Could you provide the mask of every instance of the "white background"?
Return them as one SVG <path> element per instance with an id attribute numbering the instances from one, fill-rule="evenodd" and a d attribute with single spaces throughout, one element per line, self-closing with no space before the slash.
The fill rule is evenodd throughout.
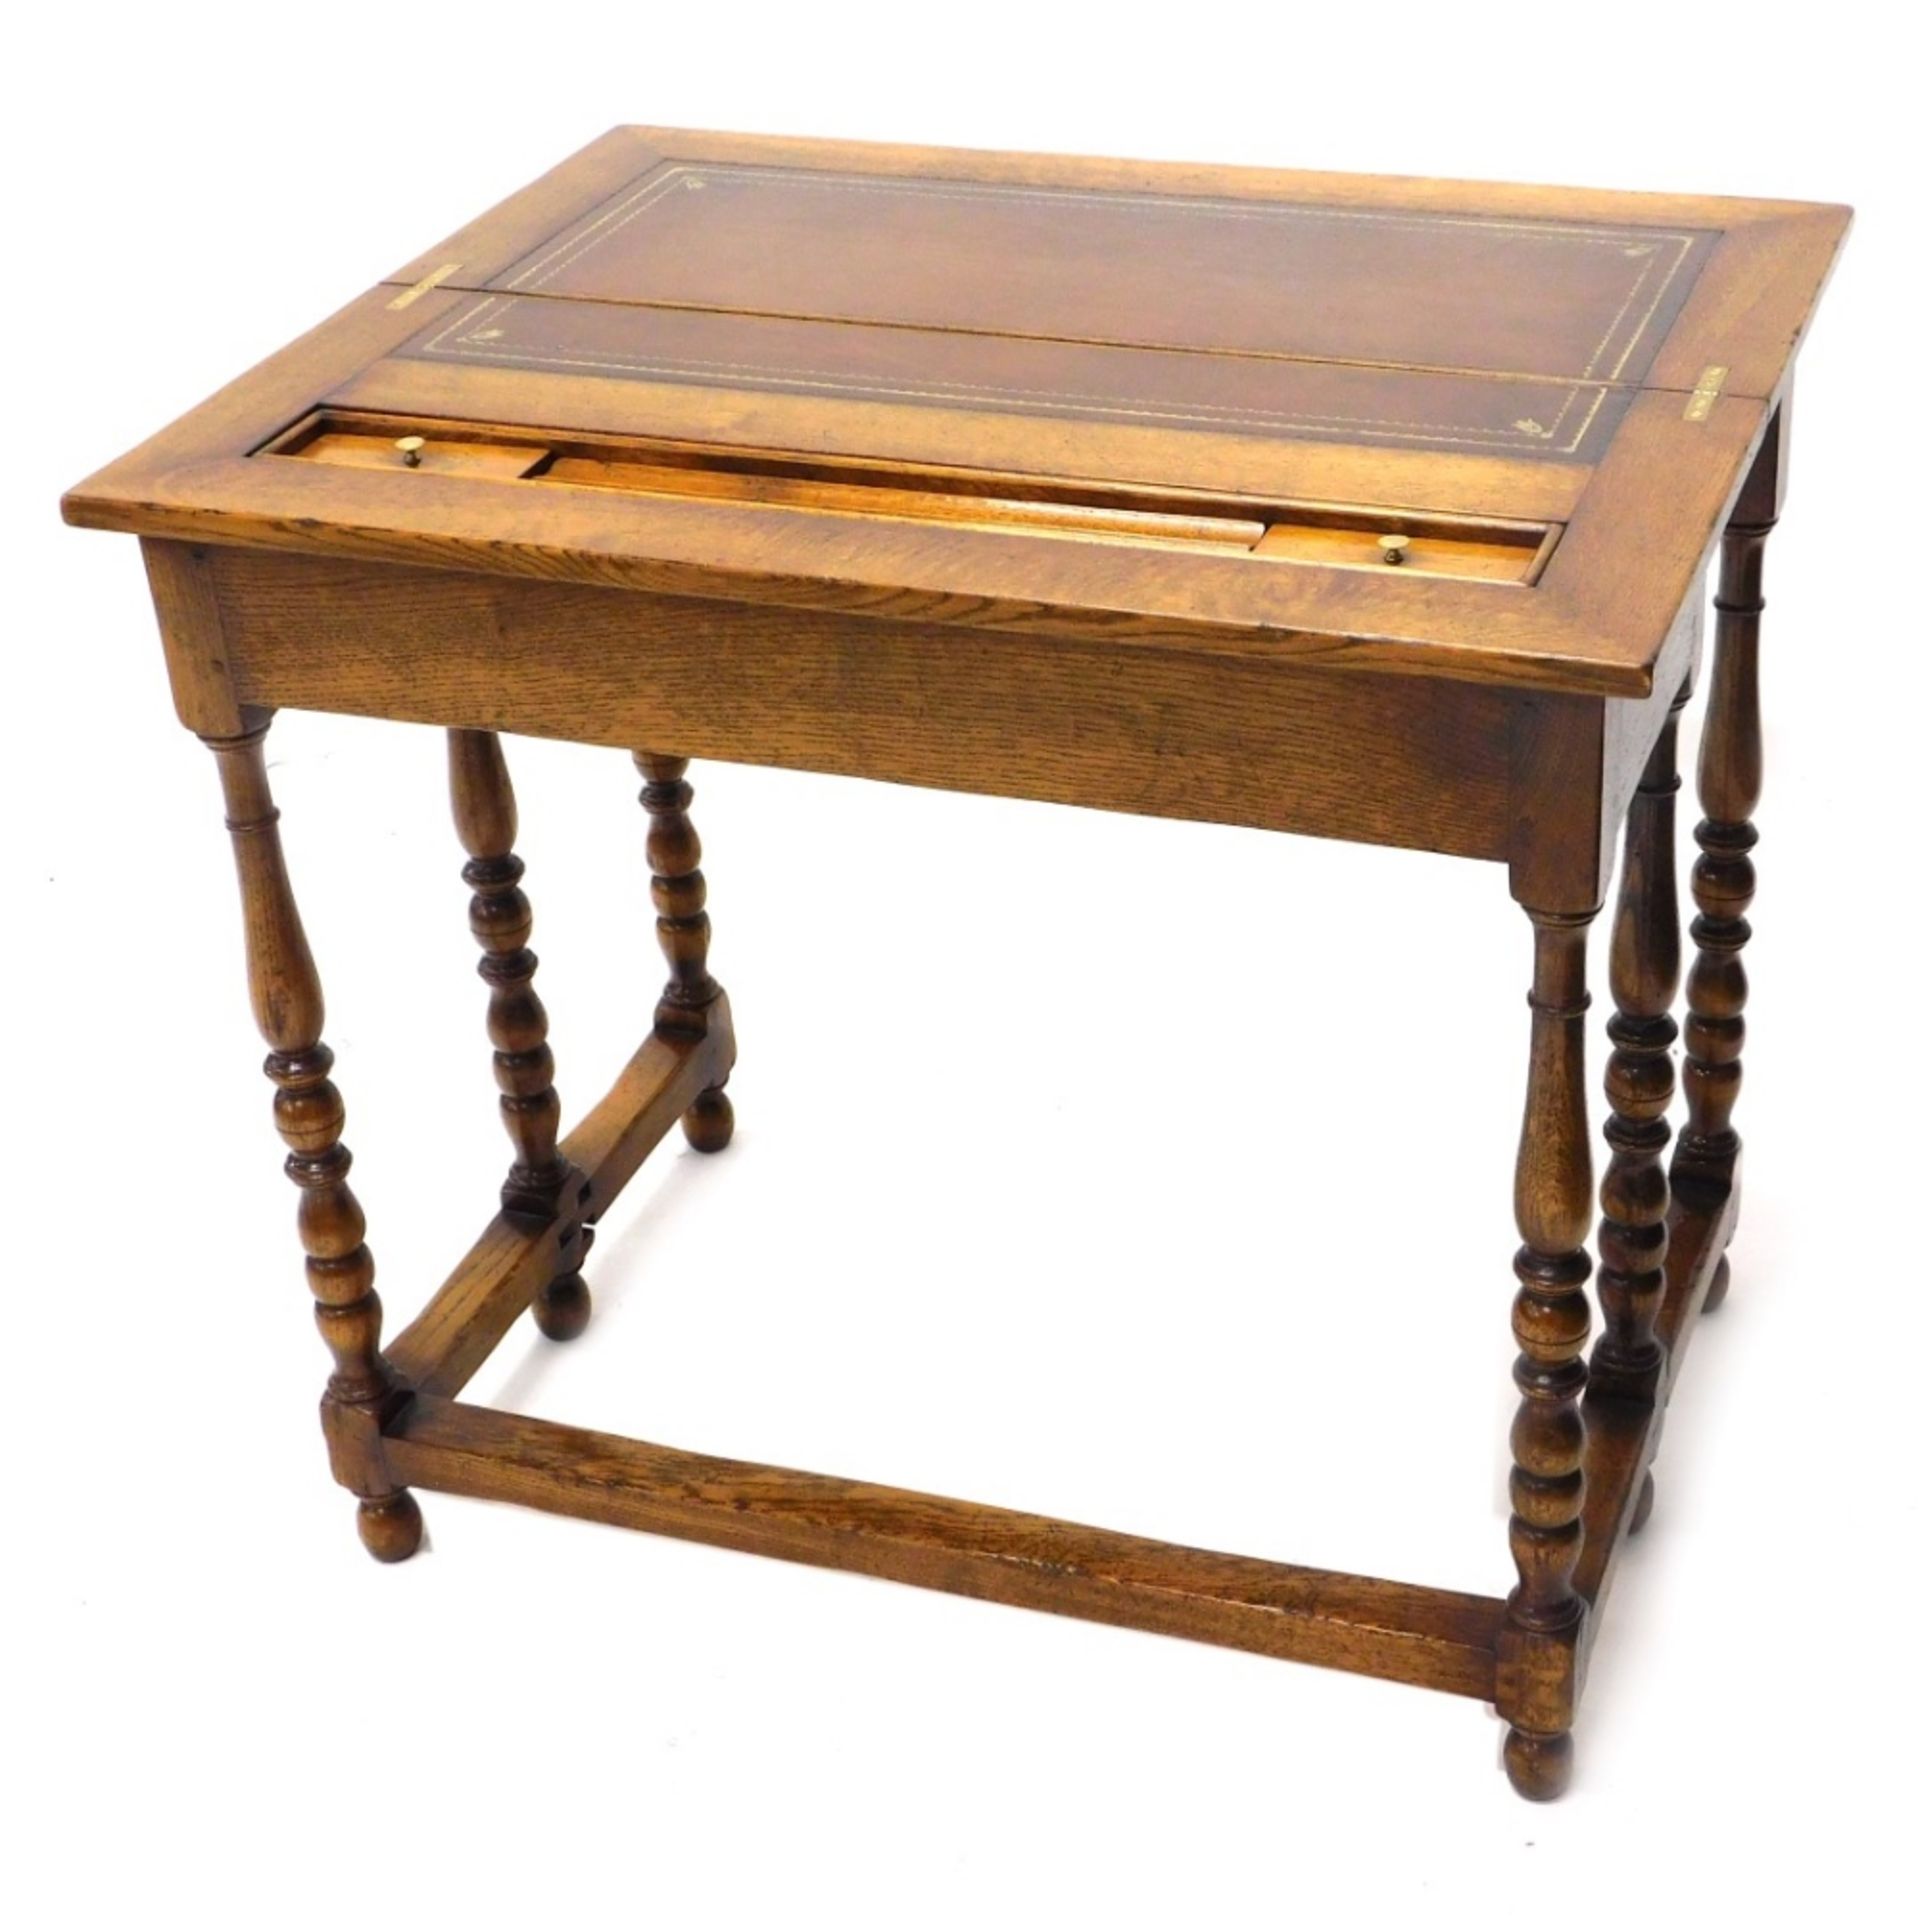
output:
<path id="1" fill-rule="evenodd" d="M 1912 1788 L 1911 1115 L 1912 428 L 1910 26 L 1870 7 L 1368 8 L 424 7 L 45 9 L 11 32 L 7 145 L 7 941 L 8 1557 L 0 1894 L 15 1914 L 887 1914 L 1499 1912 L 1521 1897 L 1564 1915 L 1807 1899 L 1857 1912 L 1885 1893 Z M 1730 1304 L 1696 1339 L 1661 1459 L 1659 1511 L 1622 1568 L 1582 1712 L 1575 1791 L 1546 1809 L 1509 1793 L 1487 1709 L 1407 1689 L 442 1497 L 425 1500 L 432 1550 L 392 1570 L 364 1556 L 314 1430 L 322 1375 L 250 1021 L 213 766 L 173 720 L 134 544 L 59 528 L 56 494 L 472 215 L 617 121 L 1851 201 L 1860 220 L 1802 365 L 1791 499 L 1768 569 L 1768 752 L 1744 1130 L 1748 1195 Z M 839 1471 L 1290 1560 L 1503 1593 L 1510 1157 L 1524 1072 L 1527 930 L 1495 866 L 712 765 L 695 769 L 716 936 L 742 1039 L 734 1150 L 702 1161 L 672 1140 L 601 1235 L 590 1336 L 561 1350 L 519 1327 L 476 1385 L 504 1406 L 715 1451 Z M 505 1162 L 435 734 L 289 714 L 270 745 L 392 1327 L 411 1315 L 479 1227 Z M 631 768 L 616 753 L 513 743 L 562 1095 L 581 1113 L 637 1038 L 658 985 Z"/>

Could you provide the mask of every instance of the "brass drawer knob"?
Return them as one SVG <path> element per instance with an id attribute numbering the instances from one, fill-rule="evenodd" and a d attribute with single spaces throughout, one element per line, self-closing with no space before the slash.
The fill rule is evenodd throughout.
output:
<path id="1" fill-rule="evenodd" d="M 404 464 L 409 467 L 419 467 L 426 444 L 424 437 L 417 435 L 409 435 L 396 440 L 394 444 L 401 457 Z"/>
<path id="2" fill-rule="evenodd" d="M 1380 537 L 1378 541 L 1382 562 L 1388 565 L 1399 565 L 1403 563 L 1411 546 L 1411 539 L 1406 535 L 1393 534 Z"/>

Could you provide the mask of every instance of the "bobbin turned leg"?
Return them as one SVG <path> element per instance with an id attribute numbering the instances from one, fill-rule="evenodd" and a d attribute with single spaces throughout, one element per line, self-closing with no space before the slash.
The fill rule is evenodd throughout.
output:
<path id="1" fill-rule="evenodd" d="M 1588 1393 L 1658 1405 L 1666 1356 L 1655 1327 L 1666 1292 L 1668 1182 L 1664 1158 L 1671 1133 L 1665 1116 L 1676 1083 L 1672 1050 L 1679 1033 L 1670 1011 L 1679 986 L 1680 944 L 1674 853 L 1677 728 L 1688 690 L 1683 688 L 1669 712 L 1639 782 L 1626 819 L 1624 858 L 1610 957 L 1610 981 L 1616 1011 L 1606 1027 L 1612 1046 L 1604 1083 L 1611 1112 L 1603 1130 L 1612 1157 L 1600 1185 L 1599 1269 L 1597 1287 L 1606 1327 L 1594 1350 Z M 1650 1479 L 1633 1523 L 1636 1532 L 1651 1507 Z"/>
<path id="2" fill-rule="evenodd" d="M 1518 1574 L 1499 1641 L 1499 1710 L 1509 1724 L 1503 1756 L 1510 1781 L 1528 1799 L 1550 1799 L 1563 1792 L 1570 1774 L 1579 1644 L 1585 1609 L 1572 1581 L 1582 1542 L 1584 1435 L 1580 1398 L 1588 1373 L 1582 1357 L 1589 1329 L 1584 1242 L 1592 1209 L 1592 1172 L 1583 1081 L 1584 971 L 1588 914 L 1529 912 L 1535 935 L 1530 1062 L 1523 1127 L 1515 1174 L 1515 1216 L 1523 1241 L 1513 1264 L 1521 1285 L 1511 1315 L 1520 1353 L 1513 1372 L 1522 1397 L 1512 1430 L 1510 1546 Z"/>
<path id="3" fill-rule="evenodd" d="M 636 751 L 632 756 L 645 781 L 640 801 L 650 817 L 646 846 L 659 941 L 669 964 L 669 979 L 655 1010 L 656 1031 L 705 1036 L 710 1013 L 722 990 L 706 969 L 711 927 L 705 910 L 706 886 L 700 869 L 701 845 L 688 813 L 694 790 L 685 779 L 687 759 Z M 682 1126 L 689 1144 L 703 1153 L 721 1152 L 732 1139 L 734 1120 L 724 1078 L 701 1093 L 683 1117 Z"/>
<path id="4" fill-rule="evenodd" d="M 1764 542 L 1776 522 L 1784 471 L 1781 418 L 1777 415 L 1723 537 L 1713 664 L 1697 772 L 1703 818 L 1694 830 L 1700 852 L 1691 876 L 1696 913 L 1691 930 L 1696 955 L 1688 976 L 1682 1081 L 1689 1113 L 1674 1150 L 1673 1177 L 1732 1194 L 1737 1182 L 1740 1141 L 1730 1117 L 1741 1086 L 1747 986 L 1743 958 L 1756 882 L 1751 853 L 1759 838 L 1751 820 L 1761 792 L 1762 752 L 1758 667 Z M 1730 1268 L 1721 1259 L 1702 1304 L 1704 1312 L 1717 1309 L 1726 1294 Z"/>
<path id="5" fill-rule="evenodd" d="M 275 1085 L 275 1123 L 289 1150 L 285 1171 L 300 1190 L 298 1220 L 318 1325 L 335 1361 L 321 1409 L 336 1478 L 359 1496 L 359 1537 L 376 1558 L 392 1562 L 410 1557 L 421 1541 L 421 1514 L 410 1492 L 394 1484 L 384 1462 L 380 1426 L 403 1392 L 380 1355 L 381 1304 L 374 1288 L 374 1261 L 364 1241 L 364 1216 L 346 1181 L 352 1158 L 341 1141 L 344 1105 L 329 1076 L 333 1054 L 321 1041 L 324 1015 L 321 987 L 287 877 L 263 756 L 267 717 L 239 736 L 205 739 L 216 755 L 241 888 L 249 983 L 255 1019 L 270 1048 L 264 1070 Z"/>
<path id="6" fill-rule="evenodd" d="M 593 1236 L 580 1215 L 581 1182 L 558 1148 L 559 1108 L 546 1012 L 532 983 L 538 959 L 526 943 L 532 927 L 532 907 L 519 885 L 525 866 L 511 850 L 517 833 L 517 808 L 498 735 L 481 729 L 448 730 L 451 804 L 460 841 L 470 857 L 462 873 L 473 894 L 468 920 L 483 954 L 477 969 L 491 991 L 487 1020 L 502 1117 L 516 1154 L 500 1195 L 504 1211 L 562 1223 L 554 1271 L 532 1303 L 532 1318 L 549 1339 L 568 1340 L 585 1330 L 592 1301 L 580 1271 Z"/>

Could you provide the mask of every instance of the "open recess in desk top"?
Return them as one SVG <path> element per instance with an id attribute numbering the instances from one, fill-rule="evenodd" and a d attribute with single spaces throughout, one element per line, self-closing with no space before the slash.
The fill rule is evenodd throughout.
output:
<path id="1" fill-rule="evenodd" d="M 546 487 L 582 487 L 644 496 L 718 502 L 790 513 L 854 515 L 961 526 L 1050 538 L 1241 555 L 1257 561 L 1369 568 L 1390 567 L 1494 584 L 1529 585 L 1539 576 L 1561 528 L 1555 523 L 1138 488 L 674 443 L 581 436 L 320 410 L 260 448 L 262 454 L 324 464 Z"/>

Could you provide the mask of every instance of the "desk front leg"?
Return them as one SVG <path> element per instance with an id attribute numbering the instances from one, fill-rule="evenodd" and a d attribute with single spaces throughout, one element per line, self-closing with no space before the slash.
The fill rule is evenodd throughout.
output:
<path id="1" fill-rule="evenodd" d="M 1585 1603 L 1573 1584 L 1583 1539 L 1585 1433 L 1581 1407 L 1590 1312 L 1585 1288 L 1592 1266 L 1584 1246 L 1593 1208 L 1593 1175 L 1584 1082 L 1585 950 L 1592 914 L 1529 910 L 1534 932 L 1530 1062 L 1522 1133 L 1515 1171 L 1514 1210 L 1523 1242 L 1513 1262 L 1520 1285 L 1511 1320 L 1520 1351 L 1513 1373 L 1522 1398 L 1512 1428 L 1510 1547 L 1517 1572 L 1499 1645 L 1496 1706 L 1509 1724 L 1503 1758 L 1512 1785 L 1529 1799 L 1554 1799 L 1568 1783 Z"/>
<path id="2" fill-rule="evenodd" d="M 218 763 L 242 896 L 249 986 L 258 1028 L 271 1049 L 264 1070 L 276 1087 L 273 1117 L 289 1151 L 284 1170 L 300 1191 L 298 1222 L 318 1327 L 336 1363 L 321 1406 L 335 1477 L 359 1497 L 359 1535 L 370 1553 L 384 1561 L 404 1560 L 420 1545 L 423 1520 L 413 1496 L 388 1475 L 382 1438 L 383 1425 L 404 1396 L 380 1351 L 381 1310 L 361 1207 L 346 1181 L 352 1158 L 342 1142 L 344 1104 L 330 1077 L 333 1055 L 321 1040 L 324 1012 L 321 986 L 288 878 L 262 752 L 270 715 L 249 714 L 254 723 L 235 737 L 205 737 Z"/>

